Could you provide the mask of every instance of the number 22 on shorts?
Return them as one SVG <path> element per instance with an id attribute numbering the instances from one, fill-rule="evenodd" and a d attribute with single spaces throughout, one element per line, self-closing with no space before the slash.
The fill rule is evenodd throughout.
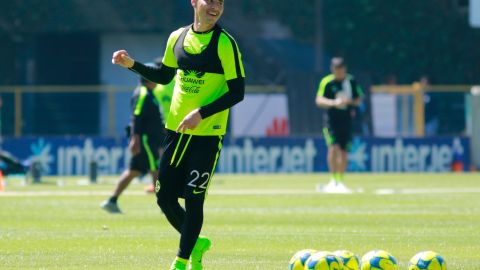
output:
<path id="1" fill-rule="evenodd" d="M 199 171 L 195 170 L 192 170 L 190 174 L 194 178 L 187 185 L 194 188 L 193 193 L 196 194 L 200 194 L 205 192 L 207 188 L 209 179 L 210 179 L 210 173 L 206 172 L 205 171 L 202 175 Z"/>

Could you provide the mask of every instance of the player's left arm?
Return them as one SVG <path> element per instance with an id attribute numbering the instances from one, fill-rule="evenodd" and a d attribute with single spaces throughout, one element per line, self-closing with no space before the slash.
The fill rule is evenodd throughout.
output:
<path id="1" fill-rule="evenodd" d="M 240 51 L 236 42 L 229 34 L 223 33 L 220 37 L 218 51 L 219 57 L 221 61 L 228 87 L 228 91 L 215 101 L 200 108 L 200 112 L 202 119 L 204 119 L 210 116 L 230 108 L 244 99 L 245 89 L 245 75 Z"/>

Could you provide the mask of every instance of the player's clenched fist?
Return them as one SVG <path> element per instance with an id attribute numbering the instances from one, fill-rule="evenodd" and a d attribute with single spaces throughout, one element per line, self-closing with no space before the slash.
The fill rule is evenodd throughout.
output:
<path id="1" fill-rule="evenodd" d="M 112 63 L 115 64 L 119 65 L 126 68 L 131 68 L 134 64 L 134 60 L 128 55 L 127 51 L 124 50 L 114 51 L 112 58 Z"/>

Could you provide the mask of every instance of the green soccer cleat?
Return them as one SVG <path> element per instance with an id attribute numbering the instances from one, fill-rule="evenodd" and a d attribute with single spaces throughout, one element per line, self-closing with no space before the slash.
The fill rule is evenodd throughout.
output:
<path id="1" fill-rule="evenodd" d="M 170 270 L 186 270 L 187 260 L 177 257 L 171 265 Z"/>
<path id="2" fill-rule="evenodd" d="M 122 212 L 116 203 L 110 202 L 108 199 L 100 204 L 100 207 L 106 211 L 113 214 L 121 214 Z"/>
<path id="3" fill-rule="evenodd" d="M 201 270 L 203 269 L 202 260 L 204 254 L 210 249 L 211 245 L 211 241 L 207 238 L 203 236 L 199 236 L 193 250 L 191 254 L 190 263 L 190 270 Z"/>

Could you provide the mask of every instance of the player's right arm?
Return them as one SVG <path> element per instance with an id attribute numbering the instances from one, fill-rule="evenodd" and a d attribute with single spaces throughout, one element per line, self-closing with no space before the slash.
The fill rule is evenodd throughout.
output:
<path id="1" fill-rule="evenodd" d="M 317 96 L 315 101 L 317 106 L 319 107 L 326 108 L 331 108 L 340 106 L 341 100 L 339 99 L 330 99 L 323 96 Z"/>
<path id="2" fill-rule="evenodd" d="M 331 85 L 329 84 L 333 79 L 332 75 L 328 75 L 330 76 L 324 77 L 320 83 L 315 102 L 318 107 L 325 108 L 330 109 L 328 108 L 341 107 L 345 105 L 346 105 L 347 100 L 341 99 L 335 99 L 335 98 L 331 93 L 331 88 L 330 90 Z"/>
<path id="3" fill-rule="evenodd" d="M 153 82 L 164 85 L 170 83 L 174 77 L 176 72 L 176 68 L 178 68 L 174 55 L 173 48 L 178 37 L 179 31 L 174 31 L 170 36 L 167 42 L 166 50 L 164 56 L 164 58 L 161 65 L 157 67 L 150 67 L 136 61 L 130 56 L 126 50 L 120 50 L 113 53 L 112 62 L 113 63 L 129 69 L 137 73 L 146 79 Z"/>

